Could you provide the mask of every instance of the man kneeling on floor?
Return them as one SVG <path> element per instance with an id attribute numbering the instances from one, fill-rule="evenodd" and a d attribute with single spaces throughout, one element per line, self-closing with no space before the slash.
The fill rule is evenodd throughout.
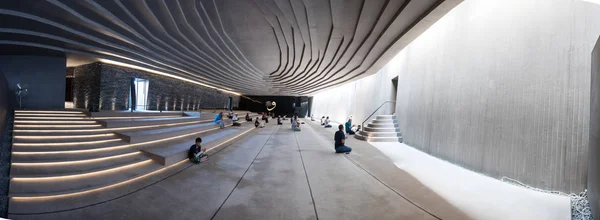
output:
<path id="1" fill-rule="evenodd" d="M 353 150 L 350 147 L 346 146 L 345 145 L 345 135 L 343 130 L 344 128 L 343 124 L 338 126 L 339 129 L 335 134 L 334 138 L 335 142 L 335 146 L 334 147 L 336 151 L 336 153 L 345 153 L 347 154 Z"/>
<path id="2" fill-rule="evenodd" d="M 189 151 L 188 152 L 188 157 L 190 160 L 192 162 L 197 164 L 202 162 L 208 160 L 208 156 L 206 153 L 206 148 L 202 148 L 201 146 L 202 140 L 199 136 L 195 141 L 196 143 L 190 147 Z"/>

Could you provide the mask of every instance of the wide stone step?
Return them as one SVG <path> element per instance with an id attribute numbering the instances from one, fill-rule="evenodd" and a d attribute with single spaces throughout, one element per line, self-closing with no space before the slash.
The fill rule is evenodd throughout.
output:
<path id="1" fill-rule="evenodd" d="M 364 136 L 375 137 L 397 137 L 402 135 L 398 132 L 368 132 L 360 131 L 359 133 Z"/>
<path id="2" fill-rule="evenodd" d="M 98 122 L 104 126 L 102 127 L 111 128 L 131 127 L 140 126 L 161 125 L 180 124 L 185 123 L 192 124 L 190 123 L 211 122 L 213 119 L 202 119 L 199 117 L 170 117 L 168 118 L 147 118 L 129 119 L 107 120 L 101 120 Z"/>
<path id="3" fill-rule="evenodd" d="M 396 116 L 394 115 L 377 115 L 376 118 L 377 120 L 382 119 L 396 119 Z"/>
<path id="4" fill-rule="evenodd" d="M 218 129 L 218 125 L 211 122 L 205 123 L 172 127 L 166 128 L 148 129 L 139 131 L 125 132 L 117 132 L 117 135 L 127 142 L 132 143 L 138 143 L 175 137 L 189 134 L 210 129 Z"/>
<path id="5" fill-rule="evenodd" d="M 364 131 L 371 132 L 399 132 L 399 129 L 397 128 L 376 128 L 370 127 L 366 127 L 365 126 Z"/>
<path id="6" fill-rule="evenodd" d="M 117 146 L 125 145 L 129 144 L 119 138 L 115 136 L 96 140 L 81 140 L 83 141 L 74 140 L 71 142 L 51 142 L 53 141 L 45 142 L 13 143 L 12 152 L 29 152 L 52 151 L 70 151 L 85 150 L 94 149 L 111 148 Z"/>
<path id="7" fill-rule="evenodd" d="M 394 123 L 379 123 L 375 124 L 369 123 L 367 127 L 378 128 L 394 128 L 399 127 L 399 125 Z"/>
<path id="8" fill-rule="evenodd" d="M 58 145 L 60 143 L 64 143 L 68 145 L 75 143 L 79 143 L 95 141 L 100 142 L 105 140 L 109 140 L 120 139 L 114 133 L 110 132 L 109 133 L 103 132 L 105 133 L 93 134 L 73 134 L 49 135 L 45 134 L 35 135 L 27 135 L 13 134 L 13 146 L 28 145 L 34 146 L 36 142 L 45 145 L 50 143 Z"/>
<path id="9" fill-rule="evenodd" d="M 105 160 L 112 157 L 118 157 L 124 155 L 135 153 L 140 151 L 134 147 L 125 147 L 123 148 L 117 148 L 108 150 L 90 151 L 75 151 L 69 152 L 61 151 L 33 152 L 19 152 L 13 151 L 11 157 L 11 163 L 50 163 L 63 162 L 78 161 L 101 160 Z"/>
<path id="10" fill-rule="evenodd" d="M 160 164 L 166 166 L 176 163 L 187 158 L 188 149 L 194 144 L 194 139 L 192 138 L 175 143 L 144 149 L 142 152 Z M 202 137 L 202 147 L 209 149 L 226 142 L 237 136 L 253 129 L 254 125 L 250 123 L 245 123 L 238 127 L 230 126 L 224 129 L 220 129 L 204 133 L 199 137 Z"/>
<path id="11" fill-rule="evenodd" d="M 162 168 L 162 166 L 149 159 L 139 162 L 120 167 L 117 169 L 77 175 L 59 177 L 43 178 L 14 178 L 10 179 L 9 197 L 37 197 L 61 195 L 82 192 L 105 187 L 130 180 Z"/>
<path id="12" fill-rule="evenodd" d="M 373 137 L 369 136 L 367 139 L 367 141 L 374 142 L 402 142 L 402 137 Z"/>
<path id="13" fill-rule="evenodd" d="M 119 157 L 115 157 L 102 160 L 97 160 L 73 162 L 40 163 L 13 163 L 11 166 L 10 176 L 13 177 L 33 178 L 40 177 L 54 177 L 90 173 L 117 168 L 140 162 L 149 159 L 140 152 L 134 152 L 136 153 L 126 154 Z"/>
<path id="14" fill-rule="evenodd" d="M 396 123 L 396 121 L 392 119 L 375 119 L 371 121 L 371 123 L 376 124 L 381 124 L 392 123 Z"/>

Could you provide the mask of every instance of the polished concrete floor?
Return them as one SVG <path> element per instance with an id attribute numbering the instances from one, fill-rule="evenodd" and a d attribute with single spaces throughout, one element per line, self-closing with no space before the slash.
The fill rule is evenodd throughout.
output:
<path id="1" fill-rule="evenodd" d="M 322 128 L 308 122 L 301 132 L 292 132 L 287 123 L 281 126 L 270 124 L 264 128 L 256 130 L 227 147 L 213 154 L 209 162 L 190 166 L 178 173 L 129 195 L 110 201 L 74 210 L 33 215 L 22 215 L 10 216 L 15 219 L 217 219 L 465 219 L 469 218 L 422 185 L 409 175 L 400 171 L 384 156 L 366 142 L 349 138 L 347 143 L 355 149 L 350 155 L 335 154 L 332 146 L 333 130 Z"/>

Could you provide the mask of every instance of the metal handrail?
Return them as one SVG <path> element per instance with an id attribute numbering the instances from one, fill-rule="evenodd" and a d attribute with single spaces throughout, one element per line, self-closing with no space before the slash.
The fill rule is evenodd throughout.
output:
<path id="1" fill-rule="evenodd" d="M 387 103 L 393 102 L 394 103 L 396 102 L 394 101 L 386 101 L 384 102 L 369 116 L 363 121 L 361 125 L 363 126 L 360 128 L 364 130 L 365 127 L 364 124 L 366 122 L 382 107 Z"/>

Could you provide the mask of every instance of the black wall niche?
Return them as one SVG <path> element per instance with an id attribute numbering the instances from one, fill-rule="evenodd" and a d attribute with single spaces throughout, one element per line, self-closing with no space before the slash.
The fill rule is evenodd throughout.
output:
<path id="1" fill-rule="evenodd" d="M 9 90 L 9 99 L 12 106 L 18 107 L 17 99 L 15 94 L 16 84 L 19 83 L 28 89 L 28 94 L 23 99 L 23 103 L 22 107 L 25 109 L 60 109 L 64 108 L 64 104 L 66 83 L 65 77 L 66 67 L 66 57 L 40 56 L 0 56 L 0 71 L 4 74 Z"/>
<path id="2" fill-rule="evenodd" d="M 298 115 L 299 117 L 303 117 L 307 114 L 308 108 L 308 97 L 304 96 L 299 97 L 293 96 L 246 96 L 251 99 L 242 98 L 240 101 L 240 109 L 244 109 L 248 110 L 252 112 L 267 112 L 266 101 L 276 101 L 276 107 L 272 112 L 276 115 L 285 115 L 289 117 L 293 115 Z M 251 100 L 253 100 L 260 102 L 258 103 Z"/>

